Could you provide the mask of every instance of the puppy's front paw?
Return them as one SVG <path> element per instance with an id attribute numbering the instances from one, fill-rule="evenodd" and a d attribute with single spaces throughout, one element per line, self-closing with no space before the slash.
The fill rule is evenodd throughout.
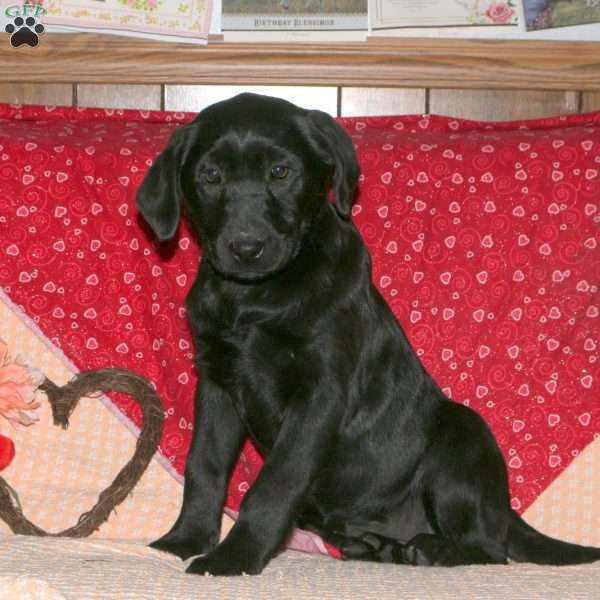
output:
<path id="1" fill-rule="evenodd" d="M 263 566 L 255 562 L 250 555 L 243 556 L 237 556 L 233 553 L 219 551 L 219 547 L 205 556 L 194 559 L 186 570 L 187 573 L 203 575 L 224 576 L 256 575 L 262 571 Z"/>
<path id="2" fill-rule="evenodd" d="M 206 541 L 199 537 L 193 537 L 169 533 L 150 544 L 150 547 L 165 552 L 173 554 L 185 560 L 193 556 L 197 556 L 208 553 L 214 546 L 216 542 Z"/>

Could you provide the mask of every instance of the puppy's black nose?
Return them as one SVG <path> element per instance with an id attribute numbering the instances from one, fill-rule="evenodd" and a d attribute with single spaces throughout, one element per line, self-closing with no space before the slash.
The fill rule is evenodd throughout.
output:
<path id="1" fill-rule="evenodd" d="M 264 244 L 261 240 L 253 239 L 237 239 L 239 240 L 234 240 L 229 243 L 229 248 L 235 259 L 239 261 L 246 261 L 258 259 L 262 254 L 264 250 Z"/>

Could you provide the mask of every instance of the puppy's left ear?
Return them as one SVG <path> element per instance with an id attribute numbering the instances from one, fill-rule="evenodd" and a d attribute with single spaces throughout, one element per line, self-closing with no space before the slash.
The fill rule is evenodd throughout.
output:
<path id="1" fill-rule="evenodd" d="M 336 210 L 342 218 L 349 219 L 352 205 L 355 197 L 357 184 L 360 174 L 360 169 L 352 140 L 345 130 L 328 114 L 317 110 L 307 111 L 305 116 L 299 118 L 300 127 L 311 147 L 320 158 L 334 169 L 333 182 Z"/>
<path id="2" fill-rule="evenodd" d="M 165 241 L 170 239 L 175 235 L 181 215 L 182 189 L 180 180 L 186 147 L 187 133 L 189 126 L 183 126 L 174 131 L 165 149 L 156 159 L 148 171 L 137 193 L 136 204 L 138 209 L 152 229 L 159 241 Z"/>

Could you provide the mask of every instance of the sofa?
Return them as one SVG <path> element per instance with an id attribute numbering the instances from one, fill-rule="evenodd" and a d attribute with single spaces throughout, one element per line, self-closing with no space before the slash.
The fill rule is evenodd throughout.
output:
<path id="1" fill-rule="evenodd" d="M 313 535 L 297 530 L 262 576 L 225 579 L 185 575 L 183 562 L 146 547 L 147 542 L 165 532 L 178 514 L 185 457 L 190 444 L 194 389 L 193 348 L 183 307 L 202 249 L 184 222 L 173 243 L 159 247 L 135 211 L 135 193 L 147 169 L 174 129 L 194 116 L 181 113 L 0 105 L 0 337 L 9 360 L 62 385 L 79 372 L 109 367 L 127 368 L 150 380 L 164 403 L 164 429 L 158 452 L 127 499 L 89 539 L 16 535 L 0 521 L 0 598 L 355 598 L 597 598 L 600 565 L 561 567 L 518 565 L 432 569 L 340 561 L 338 551 Z M 429 115 L 340 119 L 355 143 L 362 171 L 353 217 L 373 256 L 373 277 L 427 368 L 448 396 L 477 410 L 492 428 L 507 461 L 513 508 L 545 534 L 600 547 L 600 400 L 600 112 L 532 121 L 486 123 Z M 35 392 L 35 421 L 25 425 L 10 418 L 0 420 L 0 434 L 11 442 L 15 454 L 0 474 L 17 493 L 23 512 L 46 532 L 58 532 L 79 520 L 133 452 L 143 419 L 137 400 L 121 393 L 96 394 L 80 403 L 65 431 L 56 428 L 43 393 Z M 225 536 L 263 460 L 248 441 L 232 475 L 222 529 Z"/>

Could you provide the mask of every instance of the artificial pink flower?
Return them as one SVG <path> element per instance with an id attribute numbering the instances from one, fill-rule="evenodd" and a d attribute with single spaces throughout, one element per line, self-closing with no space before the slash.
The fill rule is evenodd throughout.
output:
<path id="1" fill-rule="evenodd" d="M 10 358 L 7 346 L 0 338 L 0 414 L 10 421 L 24 425 L 30 425 L 39 419 L 36 410 L 40 405 L 36 398 L 37 389 L 45 379 L 40 372 Z"/>

